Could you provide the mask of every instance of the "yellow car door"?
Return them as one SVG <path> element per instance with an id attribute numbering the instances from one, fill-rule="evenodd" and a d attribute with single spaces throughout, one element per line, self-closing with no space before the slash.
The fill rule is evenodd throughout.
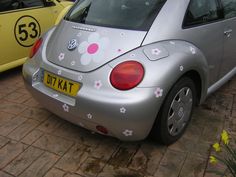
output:
<path id="1" fill-rule="evenodd" d="M 28 55 L 30 49 L 34 43 L 37 38 L 55 24 L 56 19 L 65 6 L 59 2 L 55 0 L 48 1 L 44 0 L 0 0 L 0 72 L 19 65 L 23 64 L 23 63 Z"/>

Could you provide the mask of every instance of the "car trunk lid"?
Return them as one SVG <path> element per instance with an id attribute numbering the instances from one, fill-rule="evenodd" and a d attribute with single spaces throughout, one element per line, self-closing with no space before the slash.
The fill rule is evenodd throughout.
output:
<path id="1" fill-rule="evenodd" d="M 121 29 L 113 28 L 101 27 L 76 23 L 63 20 L 54 32 L 51 37 L 47 45 L 46 55 L 48 60 L 53 63 L 60 66 L 74 70 L 82 72 L 89 72 L 98 68 L 119 56 L 140 46 L 146 35 L 146 31 L 125 30 Z"/>

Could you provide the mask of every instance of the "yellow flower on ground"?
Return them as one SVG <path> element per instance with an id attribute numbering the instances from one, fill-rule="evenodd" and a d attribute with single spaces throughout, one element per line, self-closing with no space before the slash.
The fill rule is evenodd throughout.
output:
<path id="1" fill-rule="evenodd" d="M 214 156 L 210 156 L 210 163 L 215 164 L 218 162 L 216 158 Z"/>
<path id="2" fill-rule="evenodd" d="M 213 147 L 217 153 L 218 152 L 221 151 L 221 147 L 220 147 L 219 143 L 215 143 L 213 146 Z"/>
<path id="3" fill-rule="evenodd" d="M 229 143 L 229 136 L 227 132 L 228 131 L 223 130 L 223 132 L 221 134 L 221 140 L 222 140 L 224 144 L 228 145 Z"/>

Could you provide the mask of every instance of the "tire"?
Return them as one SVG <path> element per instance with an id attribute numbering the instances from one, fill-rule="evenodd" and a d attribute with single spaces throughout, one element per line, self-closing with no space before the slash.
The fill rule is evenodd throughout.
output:
<path id="1" fill-rule="evenodd" d="M 196 101 L 196 88 L 194 83 L 193 80 L 188 77 L 181 77 L 175 84 L 171 89 L 166 97 L 160 110 L 151 132 L 153 138 L 161 143 L 165 145 L 169 145 L 175 142 L 182 136 L 185 131 L 188 124 L 189 124 Z"/>

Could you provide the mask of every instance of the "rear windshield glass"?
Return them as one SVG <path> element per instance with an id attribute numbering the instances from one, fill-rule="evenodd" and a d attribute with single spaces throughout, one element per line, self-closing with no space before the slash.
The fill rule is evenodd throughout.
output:
<path id="1" fill-rule="evenodd" d="M 166 1 L 167 0 L 79 0 L 69 12 L 65 18 L 67 20 L 80 23 L 93 25 L 109 27 L 126 29 L 147 31 L 150 27 L 155 18 Z"/>

